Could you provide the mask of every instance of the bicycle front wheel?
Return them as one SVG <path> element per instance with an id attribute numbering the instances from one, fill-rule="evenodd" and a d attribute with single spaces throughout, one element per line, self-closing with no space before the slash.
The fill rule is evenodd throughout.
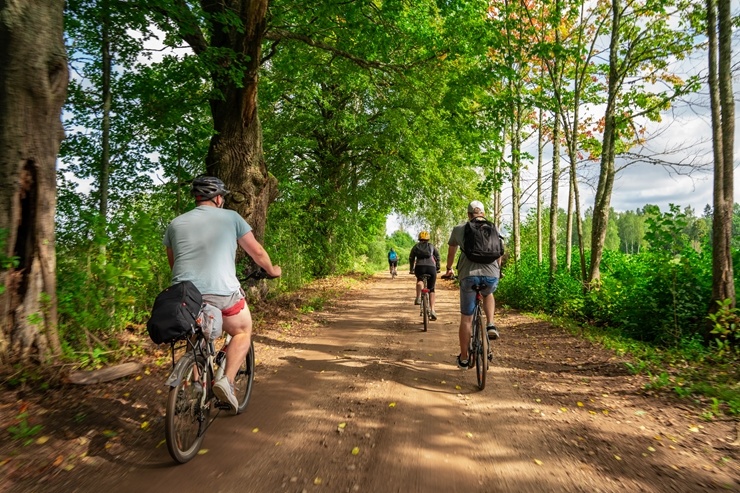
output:
<path id="1" fill-rule="evenodd" d="M 170 387 L 166 409 L 165 432 L 168 450 L 173 459 L 180 463 L 185 463 L 192 459 L 199 451 L 209 421 L 211 401 L 204 394 L 210 386 L 209 377 L 205 359 L 201 356 L 196 356 L 189 352 L 178 361 L 175 370 L 175 384 Z"/>
<path id="2" fill-rule="evenodd" d="M 475 361 L 477 382 L 480 390 L 484 389 L 486 384 L 487 366 L 488 362 L 487 357 L 487 345 L 486 343 L 487 337 L 480 307 L 476 307 L 476 317 L 474 317 L 474 328 L 473 326 L 475 341 L 474 340 L 475 354 L 474 353 Z"/>
<path id="3" fill-rule="evenodd" d="M 237 410 L 237 414 L 242 413 L 246 408 L 250 399 L 253 385 L 255 360 L 254 344 L 251 342 L 250 348 L 236 375 L 234 382 L 234 391 L 239 405 Z"/>

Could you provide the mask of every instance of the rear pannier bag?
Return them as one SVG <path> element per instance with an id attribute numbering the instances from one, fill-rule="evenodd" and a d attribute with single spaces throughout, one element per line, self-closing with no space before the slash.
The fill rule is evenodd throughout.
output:
<path id="1" fill-rule="evenodd" d="M 183 281 L 167 288 L 156 297 L 152 310 L 152 314 L 147 324 L 147 329 L 152 341 L 158 344 L 169 343 L 185 337 L 193 333 L 196 319 L 201 309 L 202 303 L 202 294 L 191 281 Z"/>

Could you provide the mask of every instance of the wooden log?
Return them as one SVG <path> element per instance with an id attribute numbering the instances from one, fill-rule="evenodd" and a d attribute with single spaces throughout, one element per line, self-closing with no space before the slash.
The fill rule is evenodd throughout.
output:
<path id="1" fill-rule="evenodd" d="M 137 372 L 142 369 L 143 365 L 137 362 L 129 362 L 114 366 L 91 371 L 77 371 L 69 374 L 69 381 L 74 384 L 87 385 L 106 382 L 127 376 Z"/>

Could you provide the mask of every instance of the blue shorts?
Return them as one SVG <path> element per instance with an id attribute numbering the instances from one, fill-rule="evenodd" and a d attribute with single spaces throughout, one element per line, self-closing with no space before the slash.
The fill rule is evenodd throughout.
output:
<path id="1" fill-rule="evenodd" d="M 480 292 L 482 296 L 487 296 L 495 291 L 499 282 L 499 278 L 483 276 L 472 276 L 461 279 L 460 283 L 460 311 L 462 315 L 471 316 L 475 310 L 476 298 L 476 292 L 471 288 L 476 285 L 482 286 Z"/>

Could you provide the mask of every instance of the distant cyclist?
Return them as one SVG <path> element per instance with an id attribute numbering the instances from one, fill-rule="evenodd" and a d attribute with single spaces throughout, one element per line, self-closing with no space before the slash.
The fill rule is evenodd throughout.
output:
<path id="1" fill-rule="evenodd" d="M 238 401 L 234 394 L 234 378 L 250 347 L 251 342 L 252 322 L 251 314 L 245 302 L 244 293 L 236 276 L 235 259 L 237 246 L 241 247 L 250 257 L 272 277 L 281 276 L 281 267 L 272 264 L 270 257 L 255 237 L 249 224 L 236 211 L 224 209 L 225 197 L 229 192 L 221 180 L 210 176 L 200 176 L 193 180 L 191 192 L 196 202 L 196 208 L 177 217 L 168 225 L 163 239 L 172 273 L 172 284 L 187 280 L 193 282 L 203 295 L 203 300 L 221 310 L 223 315 L 223 330 L 232 336 L 224 376 L 215 383 L 213 389 L 219 400 L 229 404 L 235 413 L 238 407 Z"/>
<path id="2" fill-rule="evenodd" d="M 389 271 L 392 277 L 396 277 L 397 273 L 398 255 L 394 248 L 391 248 L 388 254 Z"/>
<path id="3" fill-rule="evenodd" d="M 493 322 L 495 303 L 493 293 L 497 288 L 500 276 L 500 257 L 490 262 L 480 257 L 488 253 L 483 251 L 473 251 L 481 245 L 487 246 L 501 241 L 497 228 L 486 220 L 484 205 L 478 201 L 471 201 L 467 210 L 468 222 L 459 225 L 454 227 L 449 238 L 445 278 L 453 275 L 452 267 L 458 247 L 462 249 L 457 265 L 458 275 L 460 282 L 460 311 L 459 340 L 461 352 L 457 358 L 457 363 L 460 368 L 469 368 L 468 350 L 472 327 L 472 317 L 476 302 L 476 294 L 472 287 L 477 285 L 482 287 L 480 292 L 483 297 L 483 307 L 487 322 L 487 330 L 490 340 L 499 339 L 499 334 Z M 475 242 L 481 237 L 475 235 L 482 228 L 489 232 L 494 231 L 495 235 L 490 244 L 484 241 Z M 503 242 L 498 245 L 503 252 Z M 476 261 L 469 257 L 475 257 Z"/>
<path id="4" fill-rule="evenodd" d="M 421 231 L 418 236 L 418 242 L 411 250 L 409 258 L 410 270 L 410 274 L 415 274 L 417 279 L 415 305 L 421 305 L 421 291 L 423 287 L 423 277 L 425 274 L 430 276 L 427 282 L 427 288 L 429 289 L 430 309 L 429 319 L 433 321 L 437 319 L 435 308 L 435 293 L 436 275 L 440 268 L 440 254 L 436 247 L 430 243 L 430 235 L 428 231 Z"/>

